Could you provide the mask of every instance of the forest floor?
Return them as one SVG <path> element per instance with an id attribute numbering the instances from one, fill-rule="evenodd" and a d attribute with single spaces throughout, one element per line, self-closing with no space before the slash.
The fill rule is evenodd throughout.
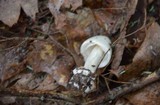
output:
<path id="1" fill-rule="evenodd" d="M 160 105 L 160 23 L 160 0 L 0 0 L 0 104 L 3 105 L 72 105 L 140 105 Z M 95 89 L 86 94 L 82 89 L 75 89 L 69 86 L 69 82 L 72 76 L 74 68 L 83 66 L 84 62 L 80 49 L 80 47 L 85 40 L 91 37 L 101 35 L 108 37 L 111 41 L 112 57 L 108 66 L 97 70 L 93 75 L 95 78 Z M 86 86 L 92 85 L 85 82 Z"/>

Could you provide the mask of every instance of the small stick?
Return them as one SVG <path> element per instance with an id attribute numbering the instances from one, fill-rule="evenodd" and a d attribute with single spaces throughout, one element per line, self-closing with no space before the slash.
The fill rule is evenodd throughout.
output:
<path id="1" fill-rule="evenodd" d="M 0 87 L 0 96 L 9 95 L 11 96 L 22 97 L 26 98 L 29 97 L 27 98 L 31 97 L 35 98 L 40 99 L 43 97 L 43 100 L 54 100 L 54 99 L 68 102 L 76 104 L 79 104 L 80 101 L 76 101 L 79 99 L 70 98 L 72 97 L 62 94 L 61 94 L 50 92 L 41 91 L 37 91 L 33 90 L 35 91 L 23 90 L 19 90 L 11 88 L 6 88 Z"/>

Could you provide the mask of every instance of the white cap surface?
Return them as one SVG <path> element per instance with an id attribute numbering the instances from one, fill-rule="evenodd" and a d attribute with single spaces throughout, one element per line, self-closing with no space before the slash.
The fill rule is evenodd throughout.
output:
<path id="1" fill-rule="evenodd" d="M 83 44 L 81 46 L 80 51 L 83 56 L 85 61 L 86 61 L 87 57 L 88 57 L 95 46 L 99 46 L 99 48 L 100 48 L 104 51 L 105 55 L 105 56 L 102 61 L 98 68 L 100 68 L 104 67 L 108 64 L 109 64 L 111 57 L 112 53 L 112 49 L 110 45 L 111 43 L 111 42 L 109 38 L 105 36 L 99 35 L 100 36 L 95 36 L 90 38 L 83 42 Z"/>

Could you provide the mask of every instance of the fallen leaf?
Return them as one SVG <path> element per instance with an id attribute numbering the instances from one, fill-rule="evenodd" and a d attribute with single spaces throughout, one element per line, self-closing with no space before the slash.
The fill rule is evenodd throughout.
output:
<path id="1" fill-rule="evenodd" d="M 55 90 L 58 86 L 58 85 L 51 75 L 47 75 L 45 79 L 44 77 L 43 83 L 42 81 L 36 89 L 37 90 L 45 91 L 45 90 L 49 91 L 47 90 Z"/>
<path id="2" fill-rule="evenodd" d="M 36 16 L 36 14 L 38 11 L 38 0 L 21 0 L 20 4 L 26 14 L 34 20 L 35 20 Z"/>
<path id="3" fill-rule="evenodd" d="M 115 103 L 115 105 L 132 105 L 127 99 L 123 98 L 119 98 Z"/>
<path id="4" fill-rule="evenodd" d="M 23 44 L 22 43 L 21 41 L 19 42 L 9 41 L 11 42 L 7 41 L 6 43 L 2 43 L 1 45 L 0 62 L 0 77 L 1 81 L 7 80 L 8 79 L 16 75 L 20 72 L 25 68 L 25 58 L 27 54 L 27 43 Z M 4 50 L 6 49 L 2 48 L 7 46 L 8 48 L 10 45 L 14 48 L 9 47 L 11 48 L 10 50 L 6 50 L 6 51 Z M 13 45 L 15 44 L 20 46 L 17 46 L 19 47 Z M 18 44 L 22 44 L 21 45 L 20 45 Z"/>
<path id="5" fill-rule="evenodd" d="M 71 10 L 74 11 L 79 7 L 82 6 L 82 0 L 64 0 L 64 4 L 61 6 L 67 7 L 65 8 L 70 8 L 71 5 Z"/>
<path id="6" fill-rule="evenodd" d="M 64 0 L 49 0 L 48 6 L 52 14 L 53 11 L 53 15 L 57 15 L 57 13 L 61 12 L 59 11 L 61 7 L 64 2 Z"/>
<path id="7" fill-rule="evenodd" d="M 37 86 L 38 88 L 39 86 L 43 81 L 46 75 L 45 73 L 41 72 L 40 73 L 36 73 L 31 75 L 31 76 L 28 80 L 26 84 L 22 85 L 22 86 L 26 85 L 26 87 L 25 88 L 30 90 L 34 90 L 32 89 L 36 90 Z M 27 80 L 27 75 L 26 78 Z"/>
<path id="8" fill-rule="evenodd" d="M 107 34 L 113 34 L 119 30 L 122 25 L 126 17 L 126 16 L 124 13 L 123 15 L 121 14 L 111 13 L 106 10 L 100 9 L 98 9 L 94 11 L 94 13 L 96 20 L 100 26 L 106 30 Z"/>
<path id="9" fill-rule="evenodd" d="M 0 0 L 0 20 L 6 24 L 11 27 L 13 24 L 17 23 L 20 13 L 20 11 L 21 7 L 22 7 L 25 13 L 33 19 L 35 19 L 35 16 L 38 11 L 38 0 Z"/>
<path id="10" fill-rule="evenodd" d="M 50 68 L 53 63 L 54 65 L 54 62 L 57 56 L 57 50 L 56 50 L 57 48 L 53 45 L 47 42 L 39 41 L 34 41 L 32 44 L 32 46 L 30 46 L 30 52 L 29 52 L 27 57 L 29 64 L 33 69 L 36 72 L 51 72 L 49 68 Z"/>
<path id="11" fill-rule="evenodd" d="M 6 24 L 11 27 L 13 24 L 17 23 L 20 13 L 20 0 L 11 0 L 13 1 L 9 0 L 1 0 L 0 3 L 0 14 L 1 12 L 0 16 L 0 20 L 4 22 Z"/>
<path id="12" fill-rule="evenodd" d="M 124 25 L 121 25 L 120 30 L 120 35 L 116 41 L 115 39 L 115 46 L 113 54 L 113 60 L 111 64 L 111 68 L 110 72 L 117 76 L 118 78 L 120 74 L 124 72 L 121 72 L 124 70 L 124 66 L 119 66 L 124 64 L 124 60 L 126 64 L 126 61 L 131 61 L 129 57 L 131 54 L 129 56 L 128 52 L 126 55 L 126 49 L 125 51 L 127 43 L 129 42 L 128 39 L 124 38 L 128 35 L 127 34 L 128 29 L 127 29 L 129 21 L 133 18 L 131 16 L 135 13 L 137 6 L 138 1 L 136 0 L 132 0 L 134 1 L 130 1 L 124 2 L 123 6 L 124 7 L 127 9 L 124 9 L 126 13 L 127 14 L 123 17 L 125 18 L 124 21 L 125 19 L 124 23 L 121 23 Z M 113 5 L 117 5 L 120 8 L 119 6 L 123 4 L 118 2 L 120 2 L 120 0 L 119 1 L 115 3 L 118 3 Z M 124 6 L 125 2 L 126 4 L 126 6 Z M 144 12 L 144 10 L 141 11 Z M 134 36 L 133 34 L 132 37 Z M 140 44 L 142 43 L 137 43 Z M 144 13 L 143 15 L 145 15 Z M 133 55 L 132 56 L 133 58 Z"/>
<path id="13" fill-rule="evenodd" d="M 12 88 L 19 90 L 38 90 L 43 91 L 54 90 L 59 86 L 53 78 L 52 76 L 43 72 L 36 73 L 32 71 L 28 71 L 26 72 L 27 71 L 23 72 L 17 75 L 11 79 L 6 82 L 5 82 L 4 86 L 6 87 L 11 85 Z"/>
<path id="14" fill-rule="evenodd" d="M 4 97 L 0 97 L 0 102 L 2 102 L 4 104 L 12 104 L 16 102 L 16 97 L 12 96 L 13 97 L 9 96 L 2 96 Z"/>
<path id="15" fill-rule="evenodd" d="M 40 56 L 42 60 L 47 60 L 49 58 L 46 56 L 50 56 L 49 57 L 53 55 L 55 52 L 52 47 L 51 45 L 47 44 L 45 45 L 44 46 L 44 51 L 43 49 L 40 53 Z"/>
<path id="16" fill-rule="evenodd" d="M 28 64 L 32 67 L 35 72 L 45 72 L 51 75 L 54 81 L 55 79 L 56 81 L 59 85 L 66 86 L 70 78 L 70 74 L 72 69 L 75 64 L 75 63 L 72 57 L 67 53 L 62 51 L 61 49 L 54 45 L 48 42 L 39 41 L 35 41 L 32 46 L 31 49 L 30 53 L 29 53 L 27 58 L 28 60 Z"/>
<path id="17" fill-rule="evenodd" d="M 75 10 L 82 5 L 82 0 L 49 0 L 49 1 L 48 5 L 49 9 L 54 17 L 55 18 L 55 22 L 57 29 L 59 29 L 63 27 L 66 23 L 65 24 L 66 16 L 62 13 L 60 11 L 61 6 L 65 8 L 70 8 L 71 5 L 72 7 L 73 12 Z"/>
<path id="18" fill-rule="evenodd" d="M 62 5 L 62 8 L 70 8 L 70 5 L 72 7 L 71 10 L 73 10 L 73 11 L 77 9 L 78 7 L 82 6 L 82 0 L 49 0 L 49 5 L 50 11 L 61 12 L 59 11 Z"/>
<path id="19" fill-rule="evenodd" d="M 159 105 L 160 101 L 160 95 L 159 97 L 160 89 L 160 83 L 158 82 L 155 83 L 150 85 L 146 87 L 145 88 L 138 91 L 134 93 L 132 93 L 124 97 L 133 105 Z"/>
<path id="20" fill-rule="evenodd" d="M 104 30 L 102 29 L 101 28 L 96 21 L 94 17 L 94 15 L 91 9 L 87 8 L 83 8 L 85 9 L 78 10 L 76 14 L 69 12 L 66 13 L 67 21 L 66 27 L 65 25 L 61 30 L 64 30 L 62 31 L 66 32 L 68 38 L 72 40 L 78 40 L 82 39 L 83 41 L 83 39 L 93 35 L 93 36 L 98 34 L 99 33 L 104 33 Z"/>
<path id="21" fill-rule="evenodd" d="M 66 17 L 63 13 L 59 13 L 55 18 L 55 21 L 56 29 L 60 29 L 66 25 Z"/>
<path id="22" fill-rule="evenodd" d="M 123 7 L 125 6 L 127 8 L 124 14 L 127 14 L 122 17 L 122 19 L 123 17 L 125 21 L 121 22 L 122 26 L 121 24 L 120 30 L 121 32 L 117 40 L 118 40 L 116 44 L 115 45 L 115 50 L 113 54 L 113 60 L 111 66 L 111 70 L 112 68 L 111 72 L 116 72 L 120 65 L 122 59 L 122 55 L 123 56 L 126 43 L 127 42 L 125 38 L 124 38 L 126 34 L 127 25 L 131 17 L 135 12 L 137 4 L 138 1 L 136 0 L 134 0 L 126 2 L 126 1 L 122 3 L 119 2 L 122 0 L 117 0 L 119 1 L 114 1 L 115 3 L 114 2 L 115 7 L 118 7 L 119 9 L 119 6 L 123 5 Z"/>
<path id="23" fill-rule="evenodd" d="M 135 55 L 133 59 L 131 64 L 127 65 L 124 70 L 126 71 L 122 74 L 122 76 L 121 74 L 119 79 L 122 80 L 127 81 L 138 76 L 145 70 L 154 70 L 158 68 L 159 67 L 160 51 L 160 45 L 158 44 L 160 40 L 160 35 L 159 37 L 160 31 L 160 27 L 155 21 L 148 29 L 146 33 L 147 33 L 145 38 L 142 44 Z"/>
<path id="24" fill-rule="evenodd" d="M 29 89 L 33 89 L 33 88 L 31 88 L 31 86 L 28 86 L 29 81 L 30 82 L 32 79 L 33 78 L 33 73 L 25 73 L 25 74 L 19 74 L 17 77 L 15 77 L 17 79 L 18 78 L 18 80 L 16 82 L 12 87 L 16 88 L 17 89 L 19 90 L 19 89 L 26 89 L 27 90 L 28 89 L 29 90 Z M 14 80 L 14 79 L 13 79 Z M 12 81 L 11 82 L 12 82 Z M 9 83 L 8 83 L 9 84 Z M 38 83 L 37 84 L 38 84 Z M 37 86 L 37 85 L 36 85 Z M 29 88 L 30 87 L 30 88 Z"/>
<path id="25" fill-rule="evenodd" d="M 53 64 L 51 68 L 53 71 L 51 75 L 53 76 L 53 77 L 57 82 L 59 84 L 66 87 L 68 84 L 68 82 L 70 78 L 71 72 L 73 68 L 74 62 L 73 58 L 69 55 L 65 53 L 63 55 L 59 55 L 58 59 L 55 61 L 54 66 Z"/>
<path id="26" fill-rule="evenodd" d="M 121 1 L 123 0 L 107 0 L 107 7 L 112 10 L 112 8 L 116 8 L 115 7 L 118 9 L 122 9 L 125 8 L 126 4 L 128 1 L 126 0 Z"/>

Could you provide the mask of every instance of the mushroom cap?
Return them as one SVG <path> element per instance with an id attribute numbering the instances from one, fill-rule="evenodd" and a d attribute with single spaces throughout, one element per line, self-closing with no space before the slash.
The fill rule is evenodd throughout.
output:
<path id="1" fill-rule="evenodd" d="M 80 52 L 84 58 L 85 62 L 87 60 L 87 56 L 88 57 L 95 46 L 99 46 L 102 50 L 104 52 L 105 56 L 100 64 L 98 68 L 100 68 L 104 67 L 108 64 L 109 64 L 111 57 L 112 53 L 112 49 L 110 45 L 111 43 L 110 39 L 108 37 L 101 35 L 97 36 L 95 36 L 88 39 L 82 43 L 80 50 Z"/>

